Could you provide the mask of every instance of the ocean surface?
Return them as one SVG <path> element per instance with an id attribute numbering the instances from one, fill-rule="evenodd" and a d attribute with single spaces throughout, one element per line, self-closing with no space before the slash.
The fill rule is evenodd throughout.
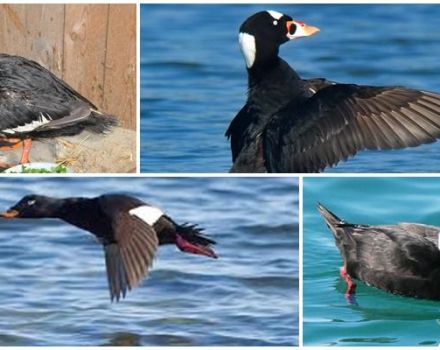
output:
<path id="1" fill-rule="evenodd" d="M 339 276 L 339 271 L 342 261 L 331 233 L 316 210 L 316 203 L 321 202 L 338 216 L 348 222 L 362 224 L 394 224 L 400 222 L 412 222 L 440 226 L 440 178 L 309 178 L 304 180 L 304 276 L 304 345 L 372 346 L 412 346 L 425 345 L 436 346 L 440 344 L 440 302 L 422 300 L 392 295 L 359 282 L 356 297 L 357 305 L 349 305 L 344 298 L 345 283 Z"/>
<path id="2" fill-rule="evenodd" d="M 321 32 L 314 37 L 287 43 L 281 47 L 280 55 L 304 78 L 323 77 L 339 82 L 378 85 L 398 85 L 440 92 L 440 34 L 438 30 L 440 5 L 290 5 L 286 4 L 228 5 L 157 5 L 143 4 L 141 9 L 141 167 L 143 172 L 227 172 L 231 165 L 230 148 L 224 134 L 230 122 L 246 101 L 247 77 L 244 62 L 238 47 L 238 28 L 246 18 L 257 11 L 269 9 L 276 10 L 321 28 Z M 411 149 L 396 151 L 366 151 L 328 171 L 335 172 L 435 172 L 440 170 L 440 142 Z"/>
<path id="3" fill-rule="evenodd" d="M 110 303 L 102 248 L 95 241 L 93 235 L 54 219 L 26 220 L 0 219 L 0 346 L 109 345 L 165 345 L 169 346 L 218 345 L 293 345 L 298 343 L 298 236 L 297 225 L 298 209 L 297 180 L 284 178 L 148 178 L 51 178 L 1 178 L 0 183 L 0 210 L 5 210 L 26 194 L 37 193 L 61 197 L 76 196 L 93 196 L 110 192 L 128 193 L 158 206 L 178 222 L 196 223 L 205 228 L 210 237 L 217 241 L 215 249 L 219 256 L 218 260 L 182 253 L 173 246 L 161 246 L 148 279 L 127 295 L 126 299 L 119 303 Z"/>

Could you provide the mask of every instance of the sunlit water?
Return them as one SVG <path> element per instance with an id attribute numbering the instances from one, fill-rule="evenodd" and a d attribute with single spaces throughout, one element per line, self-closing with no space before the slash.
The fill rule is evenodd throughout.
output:
<path id="1" fill-rule="evenodd" d="M 0 182 L 0 210 L 6 209 L 24 195 L 33 192 L 61 197 L 72 196 L 93 196 L 110 192 L 124 192 L 159 206 L 178 222 L 196 223 L 205 228 L 210 237 L 217 241 L 215 249 L 219 256 L 218 260 L 182 253 L 173 246 L 161 246 L 153 267 L 147 279 L 120 303 L 110 303 L 102 249 L 90 234 L 57 220 L 0 220 L 0 345 L 292 345 L 298 343 L 298 282 L 297 181 L 293 179 L 198 178 L 154 179 L 111 178 L 41 179 L 2 178 Z"/>
<path id="2" fill-rule="evenodd" d="M 285 4 L 255 5 L 166 5 L 141 5 L 141 167 L 144 172 L 227 172 L 231 165 L 229 144 L 224 135 L 229 123 L 245 102 L 247 78 L 244 62 L 238 47 L 238 28 L 245 18 L 259 10 L 274 9 L 322 28 L 321 32 L 314 37 L 284 44 L 279 54 L 305 78 L 322 77 L 341 82 L 377 85 L 399 85 L 440 92 L 440 35 L 438 29 L 440 5 L 289 5 Z M 440 170 L 440 143 L 399 151 L 363 151 L 353 159 L 329 171 L 337 172 L 435 172 Z"/>
<path id="3" fill-rule="evenodd" d="M 341 218 L 351 223 L 368 224 L 391 224 L 401 222 L 413 222 L 440 226 L 440 179 L 382 178 L 328 178 L 308 179 L 304 183 L 304 338 L 305 345 L 347 345 L 356 346 L 391 345 L 438 345 L 440 341 L 440 302 L 421 300 L 393 295 L 358 282 L 356 300 L 358 305 L 349 305 L 344 298 L 345 283 L 339 276 L 339 271 L 342 261 L 331 233 L 316 210 L 316 203 L 321 202 Z"/>

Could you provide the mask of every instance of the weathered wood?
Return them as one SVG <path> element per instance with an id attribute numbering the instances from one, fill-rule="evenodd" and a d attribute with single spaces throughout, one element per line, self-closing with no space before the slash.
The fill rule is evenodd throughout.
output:
<path id="1" fill-rule="evenodd" d="M 136 103 L 131 103 L 136 100 L 136 7 L 129 5 L 110 5 L 109 14 L 109 22 L 107 40 L 107 53 L 105 69 L 104 94 L 104 101 L 103 106 L 105 110 L 110 110 L 117 115 L 122 116 L 121 124 L 128 128 L 135 129 L 136 125 L 136 118 L 131 117 L 136 115 Z"/>
<path id="2" fill-rule="evenodd" d="M 121 121 L 121 126 L 135 129 L 136 125 L 136 5 L 132 4 L 123 5 L 119 4 L 0 4 L 0 52 L 18 55 L 37 61 L 57 75 L 107 113 L 117 116 Z"/>
<path id="3" fill-rule="evenodd" d="M 64 36 L 63 37 L 64 25 L 64 17 L 65 5 L 53 4 L 47 5 L 35 5 L 26 7 L 26 46 L 27 58 L 32 59 L 44 66 L 59 77 L 62 77 Z"/>
<path id="4" fill-rule="evenodd" d="M 26 16 L 26 5 L 0 4 L 0 42 L 1 52 L 16 55 L 24 56 L 27 54 L 26 49 L 26 34 L 27 32 L 25 20 Z"/>
<path id="5" fill-rule="evenodd" d="M 64 37 L 64 56 L 63 79 L 65 80 L 82 94 L 95 103 L 98 107 L 102 106 L 104 89 L 104 70 L 106 55 L 107 25 L 108 13 L 109 5 L 91 4 L 66 4 L 66 17 Z"/>

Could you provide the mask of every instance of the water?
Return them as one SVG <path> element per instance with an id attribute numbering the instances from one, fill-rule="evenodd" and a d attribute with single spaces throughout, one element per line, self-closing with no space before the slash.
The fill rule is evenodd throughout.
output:
<path id="1" fill-rule="evenodd" d="M 389 224 L 401 222 L 414 222 L 440 226 L 439 206 L 440 178 L 307 178 L 304 183 L 304 345 L 339 345 L 362 346 L 385 345 L 399 346 L 406 345 L 438 345 L 440 341 L 440 303 L 392 295 L 360 283 L 358 284 L 357 299 L 358 306 L 348 305 L 344 298 L 345 284 L 339 276 L 339 271 L 342 261 L 333 239 L 332 235 L 315 209 L 316 203 L 320 201 L 337 215 L 348 222 L 368 224 Z"/>
<path id="2" fill-rule="evenodd" d="M 256 11 L 274 9 L 320 27 L 322 31 L 314 37 L 285 44 L 281 49 L 281 56 L 305 78 L 322 77 L 341 82 L 378 85 L 399 85 L 440 92 L 440 36 L 438 29 L 440 6 L 436 5 L 263 5 L 149 5 L 141 5 L 141 167 L 143 172 L 227 172 L 231 165 L 229 144 L 223 135 L 230 122 L 245 102 L 247 80 L 244 62 L 238 48 L 238 29 L 243 20 Z M 353 159 L 329 171 L 336 172 L 434 172 L 440 170 L 440 143 L 399 151 L 362 152 Z"/>
<path id="3" fill-rule="evenodd" d="M 214 247 L 220 258 L 216 260 L 182 253 L 173 246 L 161 247 L 150 275 L 139 287 L 131 291 L 123 302 L 111 304 L 108 295 L 103 253 L 92 235 L 57 220 L 0 220 L 0 345 L 218 345 L 293 345 L 298 343 L 298 283 L 297 180 L 282 178 L 178 178 L 172 179 L 94 178 L 15 178 L 11 179 L 3 178 L 0 182 L 0 210 L 6 209 L 25 194 L 35 192 L 59 196 L 93 196 L 108 192 L 122 191 L 158 205 L 177 221 L 200 224 L 218 244 Z"/>

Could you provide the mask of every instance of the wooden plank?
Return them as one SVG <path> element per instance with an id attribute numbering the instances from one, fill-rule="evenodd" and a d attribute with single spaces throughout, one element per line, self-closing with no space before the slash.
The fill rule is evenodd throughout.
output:
<path id="1" fill-rule="evenodd" d="M 109 22 L 107 40 L 107 51 L 105 69 L 104 92 L 104 109 L 119 117 L 123 127 L 134 129 L 136 128 L 136 5 L 130 4 L 111 4 L 109 11 Z"/>
<path id="2" fill-rule="evenodd" d="M 104 69 L 107 31 L 108 11 L 109 5 L 103 4 L 67 4 L 66 7 L 64 41 L 64 56 L 63 79 L 83 95 L 94 103 L 98 108 L 102 108 L 104 89 Z"/>
<path id="3" fill-rule="evenodd" d="M 2 53 L 25 56 L 26 50 L 25 43 L 26 45 L 26 5 L 8 4 L 0 4 L 0 45 Z"/>
<path id="4" fill-rule="evenodd" d="M 62 76 L 63 61 L 64 31 L 64 17 L 65 5 L 59 4 L 46 4 L 42 5 L 26 5 L 26 27 L 27 31 L 26 40 L 26 53 L 25 57 L 36 61 L 55 74 L 60 77 Z"/>
<path id="5" fill-rule="evenodd" d="M 0 42 L 1 52 L 20 55 L 38 62 L 60 77 L 103 110 L 120 118 L 122 127 L 136 129 L 136 5 L 130 4 L 0 4 Z"/>

